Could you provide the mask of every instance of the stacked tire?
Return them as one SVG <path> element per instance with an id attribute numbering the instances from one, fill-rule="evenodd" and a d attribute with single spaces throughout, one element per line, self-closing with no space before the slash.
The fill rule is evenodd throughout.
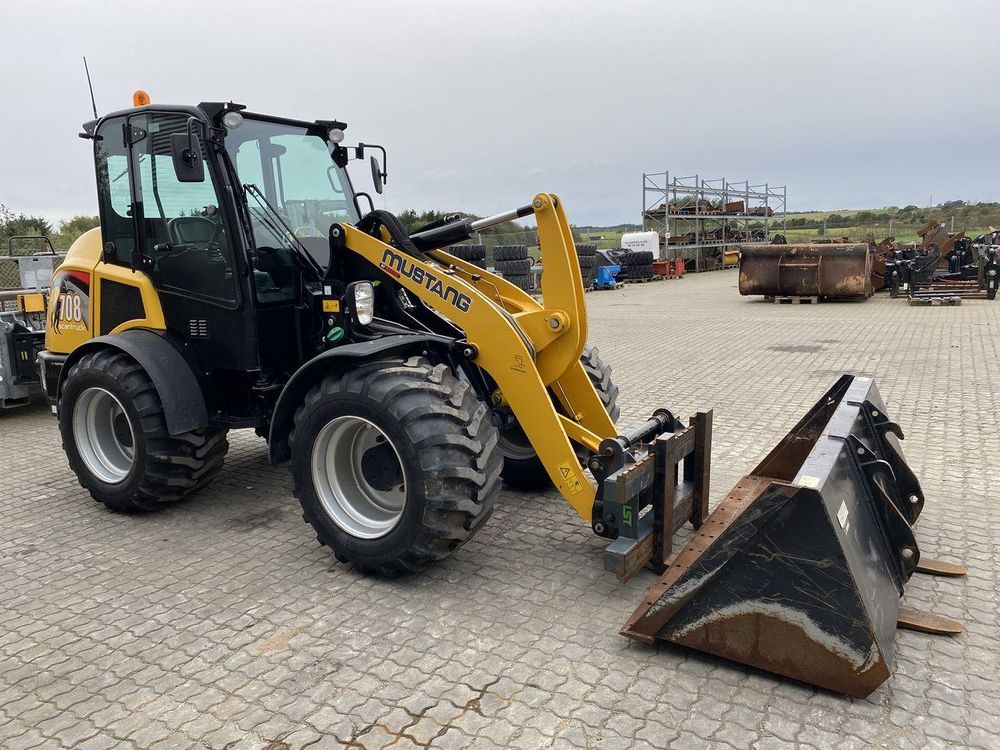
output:
<path id="1" fill-rule="evenodd" d="M 479 267 L 485 269 L 486 267 L 486 251 L 484 245 L 456 245 L 446 249 L 446 251 L 458 258 L 470 262 Z"/>
<path id="2" fill-rule="evenodd" d="M 499 245 L 494 247 L 494 270 L 503 276 L 506 280 L 525 291 L 530 291 L 530 270 L 532 262 L 528 254 L 527 245 Z"/>
<path id="3" fill-rule="evenodd" d="M 592 287 L 595 279 L 597 267 L 596 247 L 593 245 L 577 245 L 576 250 L 581 271 L 584 289 L 588 289 Z"/>
<path id="4" fill-rule="evenodd" d="M 619 262 L 621 266 L 621 271 L 618 275 L 619 279 L 637 280 L 644 279 L 649 279 L 654 276 L 653 265 L 653 253 L 649 251 L 628 251 L 619 256 Z"/>

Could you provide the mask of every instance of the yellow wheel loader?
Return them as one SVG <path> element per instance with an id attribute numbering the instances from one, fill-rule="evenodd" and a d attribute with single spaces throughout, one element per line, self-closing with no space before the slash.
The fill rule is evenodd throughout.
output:
<path id="1" fill-rule="evenodd" d="M 452 218 L 408 234 L 392 213 L 373 209 L 370 197 L 354 190 L 347 169 L 350 159 L 368 159 L 377 192 L 385 182 L 385 149 L 376 145 L 345 146 L 345 123 L 334 120 L 301 121 L 253 113 L 232 102 L 181 106 L 145 104 L 86 122 L 82 136 L 93 141 L 101 225 L 76 241 L 53 279 L 40 371 L 70 466 L 92 496 L 117 512 L 148 511 L 187 496 L 221 471 L 230 429 L 251 428 L 267 439 L 271 462 L 289 462 L 304 517 L 339 560 L 384 576 L 420 570 L 467 542 L 489 518 L 503 481 L 525 489 L 553 485 L 594 532 L 609 541 L 604 565 L 625 580 L 647 566 L 670 577 L 686 561 L 679 585 L 658 583 L 657 594 L 630 620 L 626 633 L 645 640 L 675 639 L 721 655 L 843 690 L 793 666 L 808 657 L 803 641 L 850 669 L 858 660 L 891 664 L 891 639 L 903 583 L 919 559 L 910 527 L 923 500 L 870 380 L 846 378 L 787 440 L 785 461 L 769 460 L 753 481 L 756 503 L 745 493 L 708 515 L 711 411 L 683 422 L 664 408 L 622 435 L 616 427 L 618 389 L 589 339 L 581 273 L 563 206 L 555 195 L 540 193 L 522 207 L 480 220 Z M 448 252 L 448 247 L 489 226 L 529 216 L 536 220 L 544 268 L 539 301 L 502 277 Z M 720 645 L 710 635 L 734 616 L 749 617 L 756 629 L 782 618 L 803 633 L 792 652 L 747 659 L 735 631 Z M 797 551 L 794 563 L 770 548 L 762 555 L 756 531 L 793 519 L 798 542 L 822 528 L 823 544 Z M 850 592 L 826 608 L 814 590 L 796 597 L 795 578 L 815 566 Z M 688 521 L 698 530 L 686 549 L 674 554 L 673 534 Z M 716 608 L 703 594 L 711 581 L 721 581 L 729 597 Z M 847 601 L 859 623 L 847 636 L 836 613 Z M 753 589 L 772 578 L 786 585 Z"/>

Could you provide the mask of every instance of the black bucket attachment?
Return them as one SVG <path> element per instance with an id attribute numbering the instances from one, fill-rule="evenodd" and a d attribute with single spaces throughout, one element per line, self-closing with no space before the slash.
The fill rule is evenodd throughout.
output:
<path id="1" fill-rule="evenodd" d="M 886 417 L 884 405 L 872 378 L 844 375 L 753 472 L 740 481 L 680 552 L 625 625 L 622 634 L 650 643 L 659 640 L 673 642 L 839 692 L 864 698 L 890 676 L 896 625 L 932 632 L 957 632 L 961 626 L 944 618 L 901 610 L 900 601 L 905 583 L 918 568 L 921 559 L 911 526 L 923 508 L 924 496 L 900 449 L 901 429 Z M 963 567 L 931 562 L 921 570 L 961 576 Z"/>

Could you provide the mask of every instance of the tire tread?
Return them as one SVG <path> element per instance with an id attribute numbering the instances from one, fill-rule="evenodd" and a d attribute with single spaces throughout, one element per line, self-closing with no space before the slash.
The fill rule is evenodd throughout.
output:
<path id="1" fill-rule="evenodd" d="M 343 373 L 330 374 L 308 392 L 301 406 L 296 410 L 290 442 L 294 449 L 296 432 L 310 410 L 316 408 L 324 397 L 345 392 L 360 393 L 382 404 L 397 420 L 417 450 L 425 488 L 426 504 L 419 530 L 391 561 L 372 564 L 339 547 L 329 534 L 304 495 L 310 489 L 302 485 L 296 471 L 294 493 L 302 504 L 304 519 L 316 530 L 319 543 L 332 549 L 338 560 L 352 563 L 363 571 L 388 576 L 417 572 L 442 559 L 470 539 L 491 515 L 502 485 L 499 480 L 502 463 L 497 434 L 488 407 L 480 401 L 468 383 L 457 378 L 446 365 L 432 365 L 425 357 L 412 357 L 406 360 L 370 362 Z"/>
<path id="2" fill-rule="evenodd" d="M 102 372 L 116 381 L 127 392 L 140 419 L 139 429 L 145 443 L 145 467 L 137 485 L 123 497 L 112 498 L 102 494 L 99 486 L 87 480 L 90 474 L 70 444 L 69 430 L 61 430 L 63 447 L 80 484 L 97 501 L 116 511 L 129 513 L 151 511 L 178 501 L 207 484 L 221 472 L 229 446 L 226 429 L 204 428 L 173 436 L 168 432 L 164 408 L 154 384 L 138 362 L 125 353 L 111 349 L 99 349 L 83 355 L 67 372 L 64 388 L 76 377 L 88 372 Z M 60 404 L 60 419 L 72 420 L 71 414 Z"/>

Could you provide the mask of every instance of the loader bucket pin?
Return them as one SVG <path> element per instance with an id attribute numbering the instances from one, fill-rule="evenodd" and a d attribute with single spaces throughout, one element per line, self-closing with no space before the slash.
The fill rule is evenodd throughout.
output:
<path id="1" fill-rule="evenodd" d="M 886 417 L 884 405 L 872 378 L 844 375 L 752 472 L 741 480 L 692 537 L 625 624 L 621 633 L 647 643 L 669 641 L 855 697 L 866 697 L 891 675 L 896 626 L 935 633 L 958 633 L 962 624 L 946 618 L 900 607 L 905 583 L 915 571 L 947 575 L 963 575 L 964 566 L 921 559 L 911 526 L 923 504 L 923 493 L 898 444 L 902 431 Z"/>

